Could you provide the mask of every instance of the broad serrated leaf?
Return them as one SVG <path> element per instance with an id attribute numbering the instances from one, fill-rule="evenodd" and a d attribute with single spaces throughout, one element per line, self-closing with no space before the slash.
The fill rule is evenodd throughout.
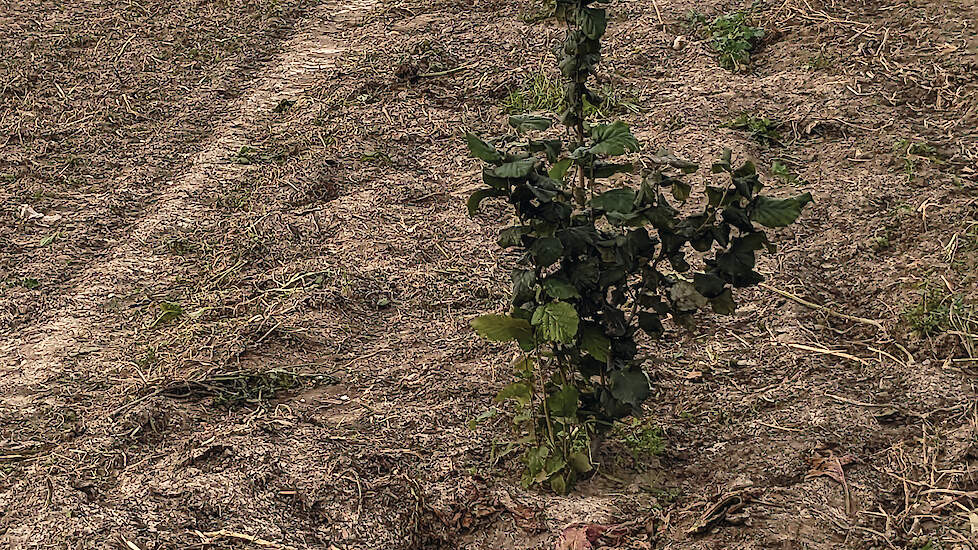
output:
<path id="1" fill-rule="evenodd" d="M 545 339 L 552 342 L 567 343 L 572 342 L 577 333 L 579 318 L 577 312 L 573 306 L 566 302 L 555 301 L 539 307 L 535 310 L 531 321 L 532 325 L 536 326 L 540 335 Z"/>
<path id="2" fill-rule="evenodd" d="M 558 277 L 549 277 L 543 281 L 543 287 L 547 294 L 553 298 L 560 300 L 566 300 L 581 297 L 578 291 L 568 280 Z"/>
<path id="3" fill-rule="evenodd" d="M 626 214 L 631 212 L 634 206 L 635 196 L 634 190 L 627 188 L 621 188 L 607 191 L 595 197 L 591 202 L 592 208 L 606 212 L 614 212 Z"/>
<path id="4" fill-rule="evenodd" d="M 528 176 L 538 161 L 533 157 L 522 159 L 502 164 L 492 170 L 492 174 L 497 177 L 513 179 L 514 178 L 524 178 Z"/>
<path id="5" fill-rule="evenodd" d="M 472 133 L 466 133 L 466 140 L 470 151 L 473 156 L 487 162 L 497 164 L 502 162 L 502 155 L 491 145 Z"/>
<path id="6" fill-rule="evenodd" d="M 505 196 L 507 193 L 501 190 L 492 188 L 484 188 L 476 191 L 470 196 L 466 203 L 469 216 L 473 216 L 477 212 L 482 201 L 487 198 Z"/>
<path id="7" fill-rule="evenodd" d="M 514 318 L 507 315 L 497 315 L 491 314 L 481 316 L 472 320 L 470 324 L 479 335 L 487 340 L 496 342 L 517 341 L 521 343 L 533 341 L 532 327 L 526 320 Z"/>
<path id="8" fill-rule="evenodd" d="M 592 154 L 599 154 L 615 156 L 624 154 L 626 152 L 633 152 L 638 151 L 639 145 L 637 141 L 630 131 L 627 125 L 620 121 L 615 122 L 607 125 L 596 125 L 592 127 L 591 132 L 592 143 L 587 151 Z"/>
<path id="9" fill-rule="evenodd" d="M 751 220 L 767 227 L 784 227 L 796 221 L 805 205 L 813 201 L 811 194 L 807 192 L 798 196 L 786 199 L 773 199 L 763 196 L 757 196 L 750 210 L 750 216 Z"/>
<path id="10" fill-rule="evenodd" d="M 520 116 L 510 116 L 508 120 L 509 125 L 514 128 L 519 132 L 524 132 L 530 130 L 545 130 L 551 127 L 553 123 L 551 119 L 544 117 L 529 115 L 524 115 Z"/>

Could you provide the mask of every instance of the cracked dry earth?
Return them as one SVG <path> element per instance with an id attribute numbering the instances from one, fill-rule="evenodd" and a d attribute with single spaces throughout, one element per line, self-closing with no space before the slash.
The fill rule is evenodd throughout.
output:
<path id="1" fill-rule="evenodd" d="M 563 34 L 551 21 L 525 23 L 532 4 L 417 2 L 153 2 L 0 3 L 0 419 L 0 546 L 12 548 L 590 548 L 972 548 L 978 502 L 974 344 L 967 321 L 923 338 L 906 325 L 923 289 L 937 287 L 966 313 L 974 302 L 978 253 L 976 11 L 972 1 L 786 3 L 758 8 L 757 17 L 770 32 L 749 74 L 723 72 L 684 14 L 693 8 L 711 16 L 747 6 L 706 2 L 610 3 L 613 20 L 600 78 L 639 108 L 621 112 L 647 151 L 665 146 L 706 165 L 726 146 L 765 167 L 786 162 L 798 179 L 765 178 L 778 194 L 811 191 L 817 202 L 793 229 L 777 232 L 780 250 L 760 264 L 770 287 L 742 293 L 736 318 L 710 317 L 691 333 L 673 327 L 674 340 L 651 344 L 656 359 L 646 366 L 657 387 L 644 422 L 661 429 L 665 449 L 656 456 L 636 455 L 618 438 L 605 443 L 601 472 L 564 498 L 519 487 L 519 460 L 496 454 L 509 434 L 503 415 L 469 428 L 508 379 L 509 349 L 482 344 L 468 329 L 468 318 L 504 307 L 510 256 L 493 245 L 506 210 L 495 204 L 474 220 L 465 216 L 464 199 L 477 186 L 478 167 L 461 146 L 464 128 L 490 134 L 502 128 L 506 96 L 554 64 L 547 51 Z M 765 146 L 722 124 L 745 111 L 781 120 L 782 147 Z M 750 497 L 741 512 L 699 533 L 690 532 L 713 506 L 738 489 Z M 562 529 L 588 523 L 617 526 L 601 539 L 572 546 Z M 848 490 L 817 471 L 839 457 Z M 907 156 L 894 143 L 930 143 L 936 154 Z M 851 317 L 839 317 L 785 298 L 784 291 Z"/>

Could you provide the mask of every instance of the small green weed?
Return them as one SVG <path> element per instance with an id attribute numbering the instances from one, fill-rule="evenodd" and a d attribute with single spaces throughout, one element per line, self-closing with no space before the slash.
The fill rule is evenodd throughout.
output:
<path id="1" fill-rule="evenodd" d="M 236 164 L 246 165 L 270 163 L 283 161 L 288 156 L 288 152 L 284 150 L 276 151 L 263 151 L 251 146 L 246 145 L 239 148 L 237 152 L 231 156 L 231 161 Z"/>
<path id="2" fill-rule="evenodd" d="M 564 97 L 564 92 L 562 83 L 558 78 L 549 76 L 543 72 L 538 72 L 524 87 L 510 92 L 503 102 L 504 111 L 511 115 L 523 114 L 532 111 L 547 111 L 557 113 L 563 111 Z"/>
<path id="3" fill-rule="evenodd" d="M 780 160 L 776 160 L 772 162 L 771 173 L 783 183 L 791 185 L 803 184 L 807 184 L 809 183 L 792 171 L 786 163 Z"/>
<path id="4" fill-rule="evenodd" d="M 751 11 L 737 11 L 729 14 L 718 16 L 706 27 L 711 39 L 711 46 L 717 55 L 718 64 L 725 69 L 736 72 L 746 71 L 750 66 L 752 53 L 765 35 L 765 31 L 761 28 L 750 25 Z"/>
<path id="5" fill-rule="evenodd" d="M 279 391 L 290 390 L 297 387 L 301 384 L 300 377 L 294 373 L 282 370 L 271 370 L 263 372 L 252 372 L 244 371 L 228 373 L 211 377 L 206 382 L 215 388 L 215 394 L 214 405 L 233 409 L 250 401 L 255 402 L 272 397 Z"/>
<path id="6" fill-rule="evenodd" d="M 884 229 L 881 235 L 879 231 L 870 238 L 870 245 L 873 250 L 877 252 L 882 252 L 887 250 L 892 246 L 891 237 L 891 233 L 888 229 Z"/>
<path id="7" fill-rule="evenodd" d="M 15 279 L 11 282 L 13 286 L 20 286 L 30 290 L 34 290 L 40 287 L 40 283 L 36 278 L 24 277 L 26 278 Z"/>
<path id="8" fill-rule="evenodd" d="M 503 100 L 503 109 L 507 114 L 516 115 L 537 111 L 560 113 L 565 110 L 564 88 L 559 79 L 551 77 L 540 71 L 524 87 L 513 91 Z M 584 111 L 586 115 L 602 119 L 618 114 L 641 112 L 636 99 L 626 91 L 610 85 L 605 85 L 591 96 L 584 98 Z"/>
<path id="9" fill-rule="evenodd" d="M 598 119 L 606 119 L 614 115 L 619 115 L 629 113 L 636 113 L 641 112 L 641 108 L 638 104 L 636 99 L 626 92 L 612 86 L 607 85 L 602 87 L 600 93 L 596 94 L 597 97 L 593 98 L 596 104 L 592 104 L 588 99 L 584 99 L 584 111 L 587 116 L 592 116 Z"/>
<path id="10" fill-rule="evenodd" d="M 149 327 L 149 328 L 153 328 L 159 325 L 167 323 L 176 319 L 183 314 L 183 308 L 177 303 L 164 301 L 159 304 L 160 313 Z"/>
<path id="11" fill-rule="evenodd" d="M 908 182 L 914 180 L 922 163 L 929 162 L 940 164 L 942 163 L 936 148 L 926 142 L 916 141 L 907 138 L 903 138 L 896 141 L 893 146 L 893 152 Z"/>
<path id="12" fill-rule="evenodd" d="M 905 308 L 901 317 L 914 332 L 923 337 L 931 336 L 950 330 L 957 330 L 967 333 L 974 331 L 974 327 L 978 326 L 978 320 L 973 307 L 965 303 L 963 297 L 952 293 L 937 283 L 929 281 L 920 286 L 919 299 L 916 303 Z"/>
<path id="13" fill-rule="evenodd" d="M 813 72 L 827 69 L 831 67 L 835 64 L 836 60 L 832 55 L 828 54 L 823 50 L 816 55 L 809 58 L 808 69 Z"/>
<path id="14" fill-rule="evenodd" d="M 625 421 L 617 423 L 614 430 L 615 435 L 630 451 L 635 458 L 647 457 L 660 455 L 665 449 L 664 433 L 660 427 L 647 425 L 641 419 L 631 418 Z"/>
<path id="15" fill-rule="evenodd" d="M 743 113 L 734 119 L 724 124 L 725 127 L 737 130 L 748 132 L 751 137 L 763 145 L 782 144 L 780 135 L 778 131 L 782 124 L 775 120 L 765 117 L 761 117 L 747 113 Z"/>

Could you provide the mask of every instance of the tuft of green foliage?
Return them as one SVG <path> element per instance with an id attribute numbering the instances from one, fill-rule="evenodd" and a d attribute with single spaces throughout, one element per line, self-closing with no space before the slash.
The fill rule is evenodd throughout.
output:
<path id="1" fill-rule="evenodd" d="M 967 335 L 971 334 L 978 325 L 978 317 L 973 308 L 964 302 L 962 295 L 952 294 L 938 283 L 926 282 L 919 288 L 919 300 L 903 310 L 901 317 L 914 333 L 922 337 L 933 336 L 951 330 L 956 330 Z"/>
<path id="2" fill-rule="evenodd" d="M 758 116 L 747 113 L 743 113 L 724 124 L 725 127 L 749 133 L 751 137 L 763 145 L 781 144 L 781 137 L 778 131 L 781 126 L 781 122 L 765 117 Z"/>
<path id="3" fill-rule="evenodd" d="M 692 25 L 704 27 L 710 41 L 710 45 L 717 56 L 717 60 L 721 67 L 734 72 L 741 72 L 749 69 L 751 62 L 751 54 L 760 43 L 765 34 L 764 29 L 751 25 L 751 10 L 746 11 L 738 11 L 716 17 L 712 22 L 707 23 L 707 17 L 696 11 L 690 11 L 687 17 Z"/>
<path id="4" fill-rule="evenodd" d="M 513 342 L 520 352 L 512 368 L 516 379 L 499 393 L 496 401 L 511 404 L 525 462 L 524 485 L 545 484 L 558 493 L 566 493 L 578 478 L 593 469 L 592 445 L 620 419 L 639 415 L 652 387 L 638 355 L 640 331 L 653 340 L 667 335 L 667 322 L 691 327 L 694 313 L 704 308 L 730 315 L 736 308 L 732 290 L 755 285 L 764 279 L 755 269 L 758 250 L 775 250 L 762 227 L 784 227 L 794 222 L 812 198 L 808 193 L 780 200 L 760 194 L 763 186 L 752 162 L 735 165 L 728 149 L 710 169 L 721 180 L 707 185 L 700 208 L 676 208 L 671 202 L 686 204 L 693 187 L 683 179 L 700 168 L 664 149 L 644 159 L 640 170 L 634 160 L 640 144 L 624 122 L 591 123 L 585 106 L 595 94 L 587 87 L 601 56 L 600 39 L 607 29 L 607 13 L 592 0 L 558 0 L 557 13 L 568 26 L 563 47 L 558 51 L 560 71 L 566 81 L 561 118 L 565 131 L 552 132 L 553 119 L 535 115 L 509 116 L 507 133 L 487 141 L 471 133 L 465 135 L 470 154 L 484 162 L 481 178 L 486 185 L 473 193 L 466 204 L 473 215 L 485 199 L 500 198 L 512 205 L 516 220 L 500 232 L 497 244 L 518 254 L 517 264 L 511 273 L 512 295 L 506 312 L 475 317 L 471 323 L 477 334 L 493 342 Z"/>
<path id="5" fill-rule="evenodd" d="M 524 114 L 531 111 L 544 111 L 556 113 L 562 111 L 564 94 L 562 84 L 558 78 L 549 76 L 546 72 L 539 71 L 532 78 L 527 80 L 525 86 L 511 91 L 503 101 L 503 109 L 507 114 L 516 115 Z"/>
<path id="6" fill-rule="evenodd" d="M 629 450 L 634 458 L 639 459 L 661 455 L 665 449 L 665 434 L 659 426 L 650 426 L 637 418 L 632 418 L 615 424 L 614 433 Z"/>
<path id="7" fill-rule="evenodd" d="M 512 115 L 521 115 L 533 112 L 559 113 L 566 109 L 563 84 L 560 80 L 542 71 L 535 74 L 521 87 L 510 92 L 503 101 L 502 106 L 506 113 Z M 633 98 L 621 90 L 609 85 L 604 85 L 599 92 L 592 92 L 584 101 L 585 115 L 602 119 L 606 119 L 615 114 L 636 113 L 640 111 Z"/>

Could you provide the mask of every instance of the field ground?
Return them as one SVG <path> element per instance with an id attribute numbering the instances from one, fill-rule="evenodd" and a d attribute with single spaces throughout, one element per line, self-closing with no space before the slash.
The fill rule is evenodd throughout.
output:
<path id="1" fill-rule="evenodd" d="M 788 169 L 764 178 L 778 193 L 810 190 L 817 201 L 794 227 L 775 234 L 780 249 L 760 266 L 769 286 L 740 294 L 741 309 L 733 319 L 706 315 L 700 327 L 653 346 L 655 391 L 646 419 L 606 442 L 600 471 L 565 498 L 519 487 L 519 459 L 497 452 L 509 435 L 503 415 L 469 427 L 508 379 L 509 348 L 484 344 L 467 327 L 471 316 L 503 308 L 510 261 L 493 243 L 507 211 L 498 204 L 469 220 L 463 202 L 478 182 L 478 164 L 463 149 L 464 128 L 488 134 L 503 128 L 507 109 L 546 104 L 553 63 L 548 50 L 563 34 L 551 20 L 525 21 L 541 6 L 500 2 L 256 0 L 1 2 L 0 25 L 0 546 L 8 548 L 483 548 L 589 548 L 572 540 L 576 525 L 614 525 L 595 547 L 705 549 L 974 548 L 978 534 L 978 421 L 975 300 L 978 296 L 978 9 L 972 0 L 785 0 L 755 9 L 768 33 L 749 73 L 723 71 L 685 13 L 694 8 L 709 18 L 747 5 L 681 1 L 616 2 L 599 83 L 616 99 L 605 108 L 631 124 L 647 152 L 664 146 L 706 164 L 727 147 L 769 169 L 776 161 Z M 763 143 L 723 124 L 743 113 L 780 121 L 778 143 Z M 701 534 L 689 533 L 712 509 L 729 515 Z M 715 506 L 734 493 L 746 502 L 741 511 Z"/>

